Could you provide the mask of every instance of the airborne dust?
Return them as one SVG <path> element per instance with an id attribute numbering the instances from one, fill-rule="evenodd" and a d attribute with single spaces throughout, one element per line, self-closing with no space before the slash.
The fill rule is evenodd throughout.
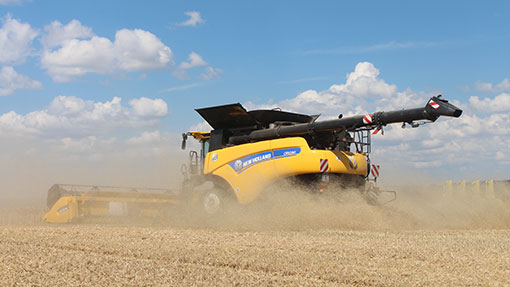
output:
<path id="1" fill-rule="evenodd" d="M 448 193 L 443 191 L 442 186 L 402 187 L 395 189 L 398 195 L 397 200 L 384 205 L 368 205 L 356 190 L 341 190 L 333 188 L 323 194 L 310 193 L 298 186 L 290 185 L 269 188 L 262 196 L 260 200 L 245 206 L 238 206 L 231 208 L 218 218 L 213 221 L 198 221 L 189 216 L 184 220 L 173 223 L 183 226 L 188 226 L 240 230 L 290 230 L 294 231 L 303 230 L 335 229 L 342 230 L 405 230 L 438 229 L 502 229 L 510 227 L 510 202 L 495 198 L 490 198 L 477 194 L 462 194 L 458 192 Z M 392 197 L 383 194 L 380 200 L 385 201 Z"/>
<path id="2" fill-rule="evenodd" d="M 211 219 L 196 218 L 197 211 L 189 207 L 185 210 L 177 209 L 165 218 L 139 220 L 135 219 L 123 220 L 121 224 L 172 226 L 186 228 L 205 228 L 235 230 L 307 230 L 314 229 L 365 230 L 465 229 L 510 228 L 510 200 L 489 197 L 481 194 L 455 192 L 451 193 L 444 192 L 441 185 L 419 186 L 402 186 L 390 189 L 397 191 L 398 196 L 396 201 L 380 206 L 368 205 L 357 191 L 341 190 L 332 186 L 323 194 L 311 194 L 301 187 L 287 183 L 266 189 L 261 198 L 252 204 L 240 206 L 236 206 L 217 218 Z M 178 189 L 182 177 L 180 173 L 180 163 L 185 161 L 187 155 L 172 156 L 175 160 L 168 160 L 169 156 L 144 160 L 129 157 L 105 158 L 94 160 L 85 160 L 77 158 L 55 158 L 50 155 L 8 154 L 4 153 L 0 174 L 3 186 L 0 192 L 0 210 L 3 215 L 0 224 L 22 222 L 41 223 L 40 219 L 45 212 L 46 192 L 53 183 L 67 183 L 171 188 Z M 498 192 L 509 194 L 510 188 Z"/>

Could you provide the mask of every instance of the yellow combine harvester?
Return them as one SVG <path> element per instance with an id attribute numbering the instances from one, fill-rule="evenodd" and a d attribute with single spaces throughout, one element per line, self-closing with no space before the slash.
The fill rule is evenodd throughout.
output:
<path id="1" fill-rule="evenodd" d="M 185 176 L 181 190 L 175 191 L 159 189 L 144 191 L 117 188 L 91 187 L 79 187 L 72 185 L 56 185 L 48 192 L 48 204 L 51 208 L 44 218 L 47 222 L 71 222 L 86 217 L 117 215 L 156 215 L 169 206 L 191 203 L 199 207 L 200 212 L 210 216 L 220 213 L 231 203 L 246 204 L 255 201 L 266 187 L 284 178 L 308 187 L 313 192 L 337 192 L 326 188 L 331 185 L 358 189 L 370 204 L 376 203 L 380 192 L 371 181 L 368 185 L 371 166 L 369 155 L 371 148 L 370 138 L 372 130 L 377 134 L 386 124 L 399 123 L 415 127 L 426 122 L 433 122 L 441 116 L 459 117 L 462 111 L 438 95 L 430 99 L 424 107 L 346 117 L 339 115 L 337 119 L 317 121 L 318 115 L 314 116 L 286 112 L 279 110 L 261 110 L 247 111 L 238 103 L 195 110 L 214 128 L 209 132 L 189 132 L 183 134 L 182 148 L 186 149 L 186 139 L 191 136 L 201 144 L 200 152 L 190 151 L 190 164 L 182 169 Z"/>
<path id="2" fill-rule="evenodd" d="M 510 180 L 478 180 L 470 182 L 467 182 L 464 180 L 458 182 L 454 182 L 451 180 L 447 180 L 443 185 L 443 191 L 448 195 L 469 195 L 478 196 L 489 199 L 498 199 L 504 201 L 510 201 Z"/>

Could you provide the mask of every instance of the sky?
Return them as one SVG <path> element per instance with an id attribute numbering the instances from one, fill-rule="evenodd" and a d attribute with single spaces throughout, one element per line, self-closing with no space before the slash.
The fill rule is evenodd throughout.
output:
<path id="1" fill-rule="evenodd" d="M 108 1 L 0 0 L 0 159 L 3 163 L 0 170 L 4 178 L 28 179 L 27 172 L 47 181 L 73 179 L 79 170 L 79 181 L 95 180 L 108 184 L 122 182 L 169 185 L 169 174 L 185 156 L 178 149 L 181 133 L 193 129 L 208 129 L 194 108 L 240 102 L 249 109 L 279 107 L 286 110 L 311 114 L 321 114 L 321 118 L 424 106 L 428 98 L 439 93 L 465 111 L 459 119 L 445 119 L 414 129 L 401 129 L 399 125 L 385 127 L 385 134 L 373 137 L 372 160 L 381 165 L 381 181 L 387 183 L 510 178 L 510 31 L 508 21 L 509 1 L 253 1 Z M 43 176 L 38 169 L 46 169 Z"/>

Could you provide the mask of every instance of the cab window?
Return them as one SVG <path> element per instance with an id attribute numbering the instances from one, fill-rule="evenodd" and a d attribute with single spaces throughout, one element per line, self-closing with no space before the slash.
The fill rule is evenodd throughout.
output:
<path id="1" fill-rule="evenodd" d="M 209 139 L 205 139 L 201 141 L 202 145 L 202 158 L 206 158 L 205 157 L 209 151 Z"/>

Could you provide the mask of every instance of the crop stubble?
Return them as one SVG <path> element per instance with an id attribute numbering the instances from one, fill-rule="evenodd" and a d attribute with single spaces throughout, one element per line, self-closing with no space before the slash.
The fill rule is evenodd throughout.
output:
<path id="1" fill-rule="evenodd" d="M 375 285 L 483 285 L 510 285 L 510 230 L 427 230 L 393 231 L 304 230 L 298 231 L 246 231 L 159 227 L 100 225 L 83 225 L 63 226 L 27 225 L 7 225 L 0 228 L 0 286 L 58 286 L 88 285 L 105 286 L 228 286 L 239 285 L 263 286 L 276 285 L 327 286 L 356 285 L 360 286 Z"/>

